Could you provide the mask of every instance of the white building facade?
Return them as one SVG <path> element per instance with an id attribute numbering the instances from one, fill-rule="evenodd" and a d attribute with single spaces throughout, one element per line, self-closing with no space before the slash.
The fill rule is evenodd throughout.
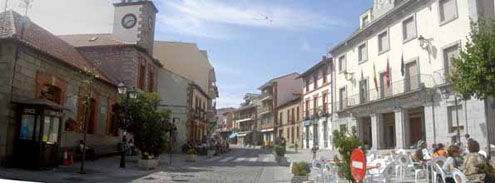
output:
<path id="1" fill-rule="evenodd" d="M 485 148 L 488 141 L 487 132 L 494 130 L 494 110 L 487 102 L 473 99 L 465 101 L 456 100 L 456 92 L 447 78 L 453 57 L 458 57 L 460 51 L 466 43 L 470 30 L 470 19 L 475 20 L 481 16 L 494 18 L 494 0 L 374 0 L 373 8 L 360 15 L 360 29 L 330 51 L 334 58 L 335 66 L 332 74 L 336 81 L 332 86 L 335 112 L 332 117 L 333 129 L 344 125 L 349 129 L 354 125 L 366 146 L 373 149 L 413 148 L 419 140 L 426 140 L 429 144 L 436 143 L 453 144 L 457 138 L 457 134 L 469 134 Z M 493 135 L 489 138 L 492 143 L 495 139 Z"/>
<path id="2" fill-rule="evenodd" d="M 331 121 L 332 107 L 332 79 L 331 75 L 332 67 L 332 59 L 324 57 L 321 61 L 309 69 L 299 77 L 303 79 L 303 99 L 301 100 L 301 104 L 303 112 L 302 148 L 306 148 L 310 149 L 314 146 L 317 146 L 321 149 L 331 149 L 331 133 L 333 129 Z"/>

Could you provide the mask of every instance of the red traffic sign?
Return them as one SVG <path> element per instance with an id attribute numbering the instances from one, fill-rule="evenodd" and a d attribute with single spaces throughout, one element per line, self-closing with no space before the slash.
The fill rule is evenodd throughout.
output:
<path id="1" fill-rule="evenodd" d="M 366 171 L 366 161 L 365 156 L 363 151 L 359 149 L 354 149 L 351 155 L 351 161 L 350 163 L 351 173 L 354 179 L 359 180 L 357 181 L 361 180 L 365 177 Z"/>

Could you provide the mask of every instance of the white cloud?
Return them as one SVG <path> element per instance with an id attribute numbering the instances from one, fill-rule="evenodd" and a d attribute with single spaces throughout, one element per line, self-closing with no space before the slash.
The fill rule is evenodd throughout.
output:
<path id="1" fill-rule="evenodd" d="M 289 8 L 279 4 L 272 6 L 268 4 L 257 4 L 252 2 L 244 3 L 240 1 L 234 1 L 235 3 L 228 3 L 227 1 L 215 0 L 202 1 L 194 0 L 183 0 L 181 1 L 168 1 L 162 3 L 172 12 L 164 13 L 161 17 L 162 22 L 169 30 L 177 33 L 188 34 L 201 37 L 216 38 L 225 38 L 232 37 L 232 33 L 227 30 L 233 26 L 253 27 L 293 31 L 297 31 L 311 29 L 326 29 L 343 24 L 341 22 L 313 12 L 300 9 Z"/>
<path id="2" fill-rule="evenodd" d="M 237 108 L 243 101 L 243 96 L 241 95 L 237 96 L 235 95 L 231 95 L 229 96 L 222 96 L 217 99 L 217 109 L 222 108 L 231 107 L 235 107 Z"/>
<path id="3" fill-rule="evenodd" d="M 31 4 L 28 14 L 32 21 L 55 34 L 95 33 L 106 33 L 112 31 L 113 23 L 113 9 L 112 0 L 35 0 Z M 9 0 L 9 4 L 8 8 L 24 14 L 25 7 L 21 3 L 22 0 Z M 3 10 L 5 0 L 1 4 Z"/>

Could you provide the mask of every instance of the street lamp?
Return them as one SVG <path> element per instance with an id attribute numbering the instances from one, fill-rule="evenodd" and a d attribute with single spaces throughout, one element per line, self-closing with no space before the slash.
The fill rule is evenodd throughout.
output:
<path id="1" fill-rule="evenodd" d="M 120 95 L 124 97 L 125 104 L 124 109 L 125 107 L 123 134 L 121 145 L 121 157 L 120 166 L 121 168 L 125 168 L 125 147 L 124 149 L 126 142 L 127 138 L 126 137 L 127 133 L 127 129 L 129 122 L 129 100 L 132 100 L 137 98 L 137 92 L 134 86 L 129 91 L 123 81 L 118 84 L 118 91 Z"/>

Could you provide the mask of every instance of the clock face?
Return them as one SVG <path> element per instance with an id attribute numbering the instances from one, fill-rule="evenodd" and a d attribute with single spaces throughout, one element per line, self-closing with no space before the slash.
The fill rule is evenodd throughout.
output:
<path id="1" fill-rule="evenodd" d="M 128 29 L 129 29 L 135 26 L 137 22 L 137 19 L 135 15 L 133 14 L 129 14 L 125 15 L 122 19 L 122 26 Z"/>
<path id="2" fill-rule="evenodd" d="M 154 18 L 150 17 L 148 19 L 148 26 L 151 31 L 153 28 L 153 19 Z"/>

